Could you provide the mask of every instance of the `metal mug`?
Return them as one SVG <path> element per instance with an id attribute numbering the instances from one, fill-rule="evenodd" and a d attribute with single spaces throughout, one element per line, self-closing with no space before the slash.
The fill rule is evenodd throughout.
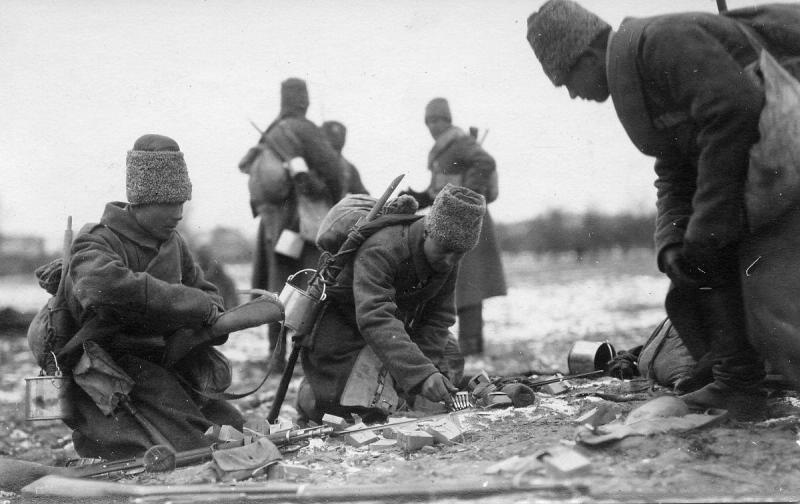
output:
<path id="1" fill-rule="evenodd" d="M 326 298 L 325 286 L 324 283 L 322 293 L 319 299 L 315 298 L 292 283 L 296 276 L 305 273 L 315 273 L 314 269 L 304 269 L 288 277 L 286 282 L 279 296 L 280 301 L 283 303 L 285 311 L 284 326 L 298 334 L 307 334 L 312 328 L 318 313 L 318 309 L 322 301 Z"/>
<path id="2" fill-rule="evenodd" d="M 280 254 L 295 259 L 300 259 L 304 245 L 304 241 L 299 233 L 287 229 L 283 229 L 280 234 L 275 244 L 274 249 L 275 253 Z"/>
<path id="3" fill-rule="evenodd" d="M 25 378 L 26 383 L 25 420 L 30 421 L 55 420 L 69 419 L 72 413 L 72 405 L 69 399 L 69 391 L 73 384 L 72 378 L 63 375 L 56 360 L 57 372 L 53 375 L 43 375 Z"/>
<path id="4" fill-rule="evenodd" d="M 595 371 L 604 370 L 609 362 L 616 354 L 614 347 L 606 341 L 602 342 L 590 341 L 576 341 L 570 350 L 567 359 L 569 374 L 589 373 Z"/>

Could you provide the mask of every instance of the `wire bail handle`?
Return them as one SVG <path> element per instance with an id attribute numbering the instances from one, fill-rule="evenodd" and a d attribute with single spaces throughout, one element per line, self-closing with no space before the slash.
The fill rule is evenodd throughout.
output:
<path id="1" fill-rule="evenodd" d="M 287 283 L 289 283 L 298 275 L 310 272 L 313 272 L 314 275 L 318 272 L 312 268 L 307 268 L 298 271 L 295 273 L 290 275 L 287 279 Z M 322 291 L 320 296 L 319 301 L 324 301 L 327 295 L 326 292 L 326 286 L 325 282 L 321 282 L 322 284 Z"/>

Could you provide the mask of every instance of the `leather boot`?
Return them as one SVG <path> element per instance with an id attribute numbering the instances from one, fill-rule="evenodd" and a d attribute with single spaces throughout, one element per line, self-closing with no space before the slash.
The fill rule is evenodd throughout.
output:
<path id="1" fill-rule="evenodd" d="M 482 313 L 482 304 L 478 304 L 460 308 L 457 313 L 459 327 L 458 342 L 462 356 L 482 354 L 484 350 L 482 330 L 483 326 Z"/>
<path id="2" fill-rule="evenodd" d="M 718 409 L 727 410 L 730 417 L 736 420 L 745 421 L 756 421 L 766 418 L 766 395 L 758 386 L 742 387 L 732 387 L 717 380 L 695 391 L 679 396 L 691 410 L 700 411 L 711 409 Z"/>
<path id="3" fill-rule="evenodd" d="M 312 389 L 305 377 L 301 382 L 298 389 L 295 407 L 299 416 L 294 421 L 301 427 L 308 425 L 309 421 L 320 423 L 322 416 L 317 409 L 316 404 L 316 400 Z"/>
<path id="4" fill-rule="evenodd" d="M 701 293 L 697 301 L 705 316 L 705 330 L 710 337 L 708 359 L 712 364 L 713 381 L 699 389 L 681 396 L 690 407 L 701 410 L 711 408 L 726 409 L 731 417 L 741 420 L 751 420 L 761 418 L 765 415 L 765 397 L 760 387 L 765 374 L 763 361 L 748 341 L 744 308 L 740 283 L 737 275 L 731 274 L 725 281 Z"/>

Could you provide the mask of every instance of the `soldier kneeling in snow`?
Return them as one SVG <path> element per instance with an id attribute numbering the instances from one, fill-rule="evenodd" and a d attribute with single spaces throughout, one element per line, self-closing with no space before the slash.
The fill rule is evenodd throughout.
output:
<path id="1" fill-rule="evenodd" d="M 213 424 L 226 424 L 241 429 L 244 418 L 228 402 L 203 395 L 223 392 L 231 382 L 227 360 L 212 346 L 226 342 L 227 335 L 218 336 L 210 330 L 223 313 L 223 301 L 214 285 L 207 281 L 176 228 L 185 202 L 191 198 L 191 184 L 182 153 L 174 140 L 160 135 L 144 135 L 136 141 L 127 158 L 127 202 L 108 203 L 98 224 L 88 224 L 81 230 L 71 247 L 71 257 L 64 280 L 66 302 L 79 330 L 61 351 L 70 370 L 75 359 L 81 358 L 73 373 L 77 385 L 71 388 L 72 417 L 64 421 L 72 428 L 75 448 L 81 456 L 111 459 L 139 456 L 156 441 L 181 451 L 210 445 L 213 441 L 203 434 Z M 90 356 L 94 365 L 102 366 L 106 374 L 94 373 L 95 369 L 77 369 Z M 105 400 L 98 402 L 97 390 L 112 388 L 101 394 Z M 117 401 L 136 408 L 117 408 Z"/>
<path id="2" fill-rule="evenodd" d="M 309 419 L 319 422 L 325 413 L 348 418 L 352 412 L 361 415 L 365 421 L 381 420 L 397 408 L 400 393 L 411 402 L 417 394 L 433 402 L 451 402 L 451 394 L 456 391 L 457 370 L 451 369 L 450 350 L 457 343 L 449 330 L 456 320 L 455 289 L 459 260 L 477 244 L 486 207 L 484 196 L 466 188 L 448 185 L 438 194 L 428 215 L 409 223 L 387 226 L 366 239 L 338 279 L 336 286 L 328 289 L 328 302 L 315 330 L 313 347 L 303 349 L 302 362 L 306 378 L 298 393 L 298 412 L 301 420 Z"/>

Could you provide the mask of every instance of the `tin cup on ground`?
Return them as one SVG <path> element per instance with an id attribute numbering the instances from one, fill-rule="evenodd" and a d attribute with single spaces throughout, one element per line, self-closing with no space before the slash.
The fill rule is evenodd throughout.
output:
<path id="1" fill-rule="evenodd" d="M 605 370 L 609 361 L 615 357 L 616 352 L 613 346 L 609 342 L 583 341 L 576 341 L 573 345 L 569 352 L 567 361 L 569 373 L 574 374 L 587 373 L 595 371 Z"/>

